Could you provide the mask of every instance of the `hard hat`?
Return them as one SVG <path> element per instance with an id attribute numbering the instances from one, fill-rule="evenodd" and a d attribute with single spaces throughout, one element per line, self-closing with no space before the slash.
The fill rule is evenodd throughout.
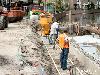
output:
<path id="1" fill-rule="evenodd" d="M 59 24 L 60 23 L 54 22 L 55 24 Z"/>

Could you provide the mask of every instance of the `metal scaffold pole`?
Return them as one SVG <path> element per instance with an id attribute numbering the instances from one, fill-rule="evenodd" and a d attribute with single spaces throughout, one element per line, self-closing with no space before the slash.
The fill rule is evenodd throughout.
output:
<path id="1" fill-rule="evenodd" d="M 72 16 L 73 4 L 73 0 L 69 0 L 69 26 L 68 24 L 69 28 L 69 33 L 72 34 L 73 33 L 72 24 Z"/>
<path id="2" fill-rule="evenodd" d="M 73 4 L 73 0 L 69 0 L 69 22 L 71 25 L 72 21 L 72 14 Z"/>
<path id="3" fill-rule="evenodd" d="M 44 11 L 46 11 L 46 0 L 45 0 L 44 5 Z"/>

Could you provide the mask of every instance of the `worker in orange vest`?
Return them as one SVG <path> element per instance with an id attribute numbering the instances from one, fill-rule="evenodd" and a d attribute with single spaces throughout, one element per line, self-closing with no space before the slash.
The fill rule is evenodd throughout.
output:
<path id="1" fill-rule="evenodd" d="M 57 39 L 59 46 L 60 47 L 62 51 L 60 56 L 61 68 L 64 70 L 68 69 L 67 68 L 67 62 L 69 50 L 69 40 L 67 34 L 67 30 L 63 30 L 65 31 L 59 35 Z"/>

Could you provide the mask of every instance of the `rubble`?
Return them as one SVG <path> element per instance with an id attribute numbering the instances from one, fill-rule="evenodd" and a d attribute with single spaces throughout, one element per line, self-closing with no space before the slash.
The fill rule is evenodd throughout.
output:
<path id="1" fill-rule="evenodd" d="M 100 52 L 98 51 L 97 53 L 97 47 L 94 45 L 98 44 L 99 46 L 100 39 L 96 37 L 94 37 L 91 35 L 86 35 L 82 36 L 78 36 L 74 37 L 73 38 L 71 41 L 71 45 L 70 54 L 73 55 L 69 58 L 71 59 L 72 59 L 72 60 L 77 58 L 80 63 L 81 64 L 76 65 L 81 69 L 83 69 L 84 73 L 92 75 L 98 75 L 100 73 L 99 68 L 100 70 L 100 63 L 99 65 L 100 61 L 98 60 L 100 60 L 98 52 L 99 54 Z"/>
<path id="2" fill-rule="evenodd" d="M 39 75 L 51 75 L 52 72 L 52 75 L 58 75 L 58 74 L 55 68 L 52 68 L 52 66 L 54 66 L 48 53 L 45 47 L 44 46 L 43 42 L 41 41 L 40 36 L 39 34 L 35 32 L 35 28 L 33 31 L 31 27 L 32 26 L 27 25 L 27 22 L 23 21 L 22 22 L 14 23 L 9 24 L 9 27 L 5 30 L 3 31 L 5 32 L 0 32 L 0 52 L 2 51 L 2 53 L 0 53 L 0 71 L 0 75 L 36 75 L 34 74 Z M 2 38 L 3 37 L 5 38 Z"/>

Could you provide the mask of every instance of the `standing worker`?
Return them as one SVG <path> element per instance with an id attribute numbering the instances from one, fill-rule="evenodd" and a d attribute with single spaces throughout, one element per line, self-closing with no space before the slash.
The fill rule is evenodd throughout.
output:
<path id="1" fill-rule="evenodd" d="M 55 22 L 51 25 L 50 34 L 49 43 L 52 44 L 54 44 L 55 40 L 56 38 L 57 40 L 58 34 L 59 23 Z"/>
<path id="2" fill-rule="evenodd" d="M 67 34 L 67 30 L 63 30 L 65 31 L 59 35 L 57 40 L 59 44 L 59 48 L 60 47 L 62 51 L 60 56 L 61 68 L 64 70 L 68 69 L 67 68 L 67 62 L 69 50 L 69 40 Z"/>
<path id="3" fill-rule="evenodd" d="M 46 36 L 49 35 L 50 27 L 50 25 L 47 17 L 46 14 L 42 13 L 41 15 L 40 13 L 40 22 L 38 23 L 40 23 L 42 30 L 41 28 L 42 36 Z"/>

